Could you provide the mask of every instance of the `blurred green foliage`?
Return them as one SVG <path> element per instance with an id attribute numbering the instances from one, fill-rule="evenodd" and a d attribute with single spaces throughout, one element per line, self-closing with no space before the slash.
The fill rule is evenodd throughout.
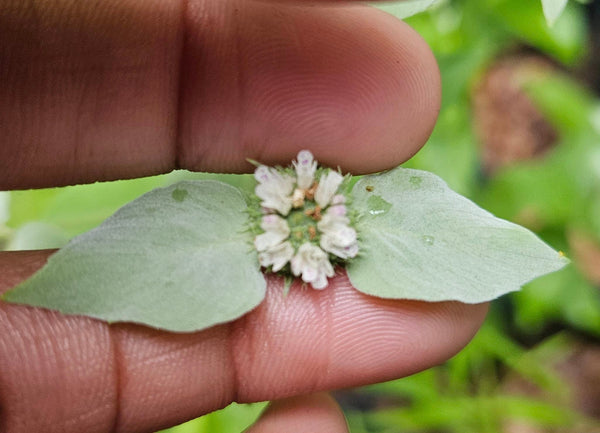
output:
<path id="1" fill-rule="evenodd" d="M 564 14 L 551 29 L 546 25 L 539 2 L 516 0 L 457 0 L 443 2 L 435 9 L 406 20 L 431 44 L 440 65 L 443 84 L 443 105 L 438 123 L 427 146 L 405 165 L 428 170 L 440 175 L 455 189 L 497 215 L 527 226 L 556 248 L 563 251 L 576 262 L 571 243 L 573 232 L 582 233 L 600 248 L 600 130 L 599 126 L 600 100 L 574 77 L 587 55 L 589 35 L 584 7 L 574 2 L 569 3 Z M 365 390 L 378 402 L 375 409 L 348 411 L 353 433 L 432 432 L 599 432 L 600 423 L 574 408 L 572 401 L 575 385 L 568 383 L 554 366 L 568 361 L 581 337 L 597 346 L 600 341 L 600 287 L 575 264 L 562 271 L 536 280 L 522 290 L 495 303 L 486 324 L 469 346 L 446 364 L 404 379 L 370 387 Z M 531 74 L 520 84 L 533 103 L 557 132 L 558 140 L 550 151 L 536 158 L 510 164 L 490 174 L 482 168 L 482 144 L 474 131 L 473 93 L 488 68 L 501 58 L 523 49 L 557 65 L 543 74 Z M 537 393 L 526 392 L 537 388 Z"/>
<path id="2" fill-rule="evenodd" d="M 223 409 L 173 428 L 164 430 L 158 433 L 230 433 L 241 432 L 251 425 L 257 419 L 261 412 L 265 407 L 267 403 L 260 403 L 240 405 L 234 403 Z"/>
<path id="3" fill-rule="evenodd" d="M 566 359 L 576 345 L 574 334 L 597 346 L 600 340 L 600 291 L 597 283 L 578 266 L 572 234 L 577 233 L 600 245 L 600 100 L 574 77 L 588 55 L 589 32 L 584 6 L 572 1 L 552 28 L 546 24 L 539 0 L 440 0 L 435 8 L 406 20 L 429 42 L 438 60 L 443 82 L 443 105 L 437 125 L 426 147 L 405 166 L 432 171 L 446 180 L 450 186 L 500 217 L 525 225 L 576 262 L 567 269 L 532 282 L 520 292 L 504 298 L 494 304 L 488 321 L 473 342 L 462 352 L 442 366 L 399 380 L 354 391 L 369 396 L 376 403 L 366 411 L 349 404 L 348 417 L 354 433 L 379 432 L 505 432 L 511 423 L 525 422 L 541 431 L 600 431 L 599 424 L 568 404 L 572 389 L 549 363 Z M 547 73 L 529 76 L 522 83 L 523 90 L 557 132 L 558 140 L 550 151 L 536 158 L 507 165 L 492 173 L 482 170 L 482 145 L 474 130 L 473 91 L 488 67 L 500 57 L 524 48 L 556 64 Z M 160 177 L 33 191 L 17 191 L 0 194 L 0 246 L 5 249 L 58 248 L 73 236 L 94 227 L 122 205 L 153 188 L 184 179 L 212 176 L 185 172 L 176 172 Z M 240 432 L 254 419 L 265 405 L 233 405 L 228 408 L 163 432 L 175 433 Z M 515 391 L 510 385 L 523 380 L 541 392 L 534 395 Z M 251 179 L 226 176 L 220 178 L 247 188 Z M 384 7 L 394 13 L 394 4 Z"/>

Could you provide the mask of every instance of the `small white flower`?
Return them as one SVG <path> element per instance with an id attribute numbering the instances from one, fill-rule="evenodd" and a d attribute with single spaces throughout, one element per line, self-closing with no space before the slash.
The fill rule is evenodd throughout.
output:
<path id="1" fill-rule="evenodd" d="M 298 188 L 303 189 L 308 189 L 312 184 L 314 179 L 314 175 L 317 168 L 317 162 L 315 161 L 311 152 L 307 150 L 304 150 L 299 152 L 297 157 L 297 161 L 293 161 L 293 165 L 295 169 L 297 177 L 297 182 Z"/>
<path id="2" fill-rule="evenodd" d="M 335 194 L 331 200 L 331 204 L 332 206 L 337 205 L 345 204 L 346 200 L 345 196 L 342 194 L 337 194 L 336 196 Z"/>
<path id="3" fill-rule="evenodd" d="M 339 225 L 335 231 L 324 232 L 321 237 L 320 241 L 320 245 L 322 249 L 343 259 L 348 259 L 354 257 L 358 254 L 358 248 L 356 231 L 348 226 L 343 225 Z"/>
<path id="4" fill-rule="evenodd" d="M 292 258 L 294 254 L 294 249 L 290 242 L 286 241 L 268 249 L 260 253 L 258 257 L 260 265 L 264 267 L 272 266 L 272 271 L 276 272 L 282 269 Z"/>
<path id="5" fill-rule="evenodd" d="M 320 248 L 307 242 L 299 246 L 297 254 L 291 260 L 292 273 L 296 276 L 301 276 L 303 281 L 311 284 L 314 289 L 324 289 L 328 284 L 327 277 L 334 277 L 334 270 L 330 262 L 326 253 Z"/>
<path id="6" fill-rule="evenodd" d="M 262 252 L 273 248 L 287 239 L 290 234 L 290 229 L 286 220 L 277 215 L 272 214 L 263 216 L 261 223 L 261 227 L 265 232 L 255 237 L 254 243 L 257 251 Z"/>
<path id="7" fill-rule="evenodd" d="M 292 199 L 291 195 L 294 188 L 295 179 L 291 176 L 281 173 L 275 169 L 260 165 L 255 171 L 255 178 L 259 183 L 255 189 L 255 194 L 262 200 L 261 205 L 265 208 L 276 211 L 285 216 L 288 214 L 292 206 Z"/>
<path id="8" fill-rule="evenodd" d="M 326 213 L 322 217 L 322 219 L 318 222 L 317 227 L 321 232 L 335 230 L 337 225 L 348 225 L 350 221 L 346 214 L 347 211 L 345 205 L 336 205 L 328 208 Z"/>
<path id="9" fill-rule="evenodd" d="M 315 193 L 315 200 L 320 207 L 324 208 L 329 205 L 332 199 L 336 193 L 338 188 L 341 184 L 344 178 L 341 174 L 335 171 L 331 170 L 326 174 L 322 175 Z"/>
<path id="10" fill-rule="evenodd" d="M 346 214 L 346 207 L 342 204 L 329 207 L 317 226 L 321 234 L 320 245 L 322 249 L 343 259 L 348 259 L 354 257 L 358 254 L 358 248 L 357 235 L 355 230 L 349 226 L 350 221 Z"/>

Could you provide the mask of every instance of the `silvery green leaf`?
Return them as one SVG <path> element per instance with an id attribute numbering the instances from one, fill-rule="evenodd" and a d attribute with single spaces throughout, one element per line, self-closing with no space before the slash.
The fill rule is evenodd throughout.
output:
<path id="1" fill-rule="evenodd" d="M 404 19 L 426 10 L 434 4 L 438 0 L 405 0 L 391 3 L 375 3 L 374 6 L 391 14 L 400 19 Z"/>
<path id="2" fill-rule="evenodd" d="M 251 252 L 251 238 L 244 231 L 246 225 L 245 202 L 238 189 L 217 181 L 187 181 L 165 188 L 153 190 L 123 207 L 98 227 L 76 238 L 50 258 L 46 266 L 31 278 L 6 294 L 4 300 L 52 309 L 71 314 L 83 314 L 113 322 L 136 322 L 167 330 L 184 332 L 198 330 L 238 318 L 258 305 L 265 296 L 266 283 L 258 265 L 256 254 Z"/>
<path id="3" fill-rule="evenodd" d="M 548 25 L 553 26 L 556 21 L 561 15 L 565 8 L 569 0 L 542 0 L 542 4 L 545 17 Z"/>
<path id="4" fill-rule="evenodd" d="M 569 261 L 525 228 L 497 218 L 448 188 L 440 178 L 425 171 L 397 168 L 384 174 L 363 177 L 353 188 L 353 206 L 362 216 L 357 225 L 361 241 L 361 253 L 348 267 L 348 274 L 353 285 L 360 291 L 377 297 L 433 301 L 456 300 L 468 303 L 484 302 L 518 289 L 524 284 L 542 275 L 563 268 Z"/>

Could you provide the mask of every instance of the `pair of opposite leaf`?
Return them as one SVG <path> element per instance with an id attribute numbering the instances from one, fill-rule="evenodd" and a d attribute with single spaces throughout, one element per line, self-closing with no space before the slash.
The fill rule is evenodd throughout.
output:
<path id="1" fill-rule="evenodd" d="M 47 264 L 31 278 L 5 294 L 2 300 L 57 310 L 63 313 L 86 315 L 112 322 L 135 322 L 175 332 L 191 332 L 236 319 L 256 307 L 265 298 L 266 282 L 260 267 L 301 277 L 306 286 L 325 290 L 334 265 L 345 266 L 352 285 L 361 292 L 383 298 L 482 303 L 514 290 L 536 277 L 561 269 L 569 261 L 523 227 L 497 218 L 448 188 L 439 177 L 424 171 L 399 168 L 380 174 L 361 177 L 349 191 L 343 177 L 333 170 L 317 168 L 309 152 L 302 151 L 292 169 L 258 166 L 256 196 L 250 198 L 233 186 L 213 180 L 187 181 L 151 191 L 123 207 L 98 227 L 73 240 L 49 259 Z"/>

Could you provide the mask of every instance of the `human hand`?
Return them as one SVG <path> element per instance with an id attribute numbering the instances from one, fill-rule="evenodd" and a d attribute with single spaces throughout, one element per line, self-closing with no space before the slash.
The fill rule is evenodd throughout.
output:
<path id="1" fill-rule="evenodd" d="M 413 155 L 428 137 L 439 107 L 439 81 L 436 63 L 423 41 L 404 24 L 374 9 L 357 5 L 295 5 L 289 2 L 137 0 L 101 0 L 95 3 L 58 0 L 4 1 L 0 8 L 0 123 L 2 131 L 0 189 L 40 187 L 159 174 L 178 168 L 213 171 L 246 171 L 248 157 L 268 164 L 289 162 L 301 148 L 311 149 L 319 161 L 357 174 L 391 168 Z M 352 289 L 345 274 L 333 278 L 327 291 L 295 290 L 283 298 L 280 278 L 270 277 L 266 301 L 238 321 L 190 334 L 172 334 L 130 324 L 109 325 L 96 320 L 0 303 L 0 432 L 122 432 L 153 431 L 220 408 L 232 401 L 245 402 L 277 399 L 401 377 L 437 364 L 457 352 L 472 337 L 485 315 L 486 305 L 379 300 Z M 320 431 L 314 425 L 331 421 L 328 432 L 345 431 L 332 401 L 319 394 L 276 403 L 254 431 Z M 41 268 L 51 251 L 0 253 L 0 294 Z M 298 408 L 311 414 L 302 425 L 297 420 Z"/>

